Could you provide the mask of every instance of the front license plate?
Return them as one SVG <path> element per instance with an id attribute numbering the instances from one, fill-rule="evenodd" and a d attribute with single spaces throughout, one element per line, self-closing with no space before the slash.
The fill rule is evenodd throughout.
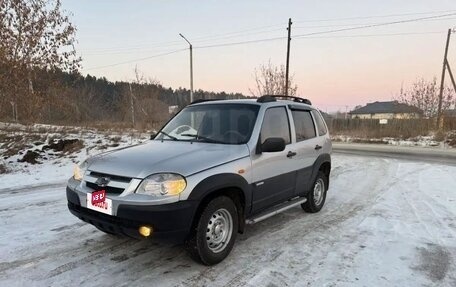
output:
<path id="1" fill-rule="evenodd" d="M 99 192 L 95 192 L 93 193 L 87 193 L 86 201 L 88 210 L 89 209 L 94 210 L 105 214 L 112 215 L 112 200 L 108 198 L 105 197 L 105 193 Z M 104 201 L 100 201 L 100 195 L 104 195 L 103 196 Z"/>

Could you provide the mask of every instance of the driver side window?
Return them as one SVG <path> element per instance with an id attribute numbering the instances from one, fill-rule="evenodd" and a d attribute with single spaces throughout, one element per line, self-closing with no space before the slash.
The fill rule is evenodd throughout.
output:
<path id="1" fill-rule="evenodd" d="M 274 137 L 279 138 L 283 138 L 288 145 L 291 141 L 290 132 L 290 127 L 287 112 L 285 107 L 274 107 L 266 110 L 263 121 L 261 130 L 260 139 L 262 144 L 268 138 Z"/>

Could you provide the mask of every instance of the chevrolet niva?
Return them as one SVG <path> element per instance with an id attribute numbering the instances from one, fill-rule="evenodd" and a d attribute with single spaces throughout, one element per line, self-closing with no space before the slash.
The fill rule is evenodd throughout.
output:
<path id="1" fill-rule="evenodd" d="M 321 114 L 308 100 L 294 97 L 263 96 L 257 99 L 202 101 L 197 101 L 187 106 L 177 114 L 155 135 L 146 143 L 105 153 L 89 158 L 76 167 L 66 189 L 69 210 L 80 219 L 93 225 L 105 233 L 141 238 L 152 237 L 184 243 L 192 258 L 207 265 L 217 264 L 227 257 L 233 247 L 237 233 L 243 233 L 246 225 L 255 223 L 300 204 L 306 212 L 319 212 L 325 202 L 329 181 L 332 145 L 325 122 Z"/>

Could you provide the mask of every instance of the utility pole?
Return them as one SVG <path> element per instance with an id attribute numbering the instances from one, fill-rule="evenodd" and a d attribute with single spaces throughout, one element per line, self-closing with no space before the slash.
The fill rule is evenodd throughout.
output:
<path id="1" fill-rule="evenodd" d="M 445 74 L 447 66 L 449 66 L 447 58 L 449 46 L 452 30 L 453 29 L 449 29 L 448 31 L 445 49 L 443 64 L 442 71 L 441 81 L 439 95 L 438 113 L 437 116 L 437 126 L 438 130 L 443 128 L 442 113 L 442 103 L 444 86 L 445 78 Z M 452 75 L 451 78 L 453 78 Z"/>
<path id="2" fill-rule="evenodd" d="M 190 56 L 190 103 L 193 102 L 193 71 L 192 48 L 192 44 L 180 33 L 179 35 L 189 44 Z"/>
<path id="3" fill-rule="evenodd" d="M 288 96 L 289 77 L 289 63 L 290 51 L 291 33 L 291 28 L 292 22 L 290 17 L 288 23 L 288 29 L 287 27 L 288 32 L 287 45 L 287 53 L 286 66 L 285 85 L 285 96 Z"/>
<path id="4" fill-rule="evenodd" d="M 451 79 L 454 91 L 456 92 L 456 82 L 450 67 L 448 60 L 446 62 L 448 71 L 449 73 L 450 79 Z"/>
<path id="5" fill-rule="evenodd" d="M 133 95 L 131 85 L 129 82 L 130 98 L 131 112 L 132 122 L 133 128 L 135 125 L 135 113 L 134 108 Z"/>

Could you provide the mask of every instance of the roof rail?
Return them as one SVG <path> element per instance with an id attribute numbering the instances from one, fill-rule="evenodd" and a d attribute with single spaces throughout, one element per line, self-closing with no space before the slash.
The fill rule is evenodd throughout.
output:
<path id="1" fill-rule="evenodd" d="M 265 95 L 260 97 L 257 99 L 257 102 L 262 103 L 273 102 L 277 101 L 274 97 L 274 96 L 269 95 Z"/>
<path id="2" fill-rule="evenodd" d="M 259 98 L 258 98 L 257 102 L 263 103 L 268 102 L 273 102 L 277 100 L 277 98 L 291 99 L 292 100 L 295 102 L 303 103 L 305 104 L 312 105 L 310 100 L 298 97 L 293 96 L 277 95 L 265 95 Z"/>
<path id="3" fill-rule="evenodd" d="M 223 100 L 221 99 L 197 99 L 193 101 L 190 104 L 190 105 L 204 102 L 212 101 Z"/>

